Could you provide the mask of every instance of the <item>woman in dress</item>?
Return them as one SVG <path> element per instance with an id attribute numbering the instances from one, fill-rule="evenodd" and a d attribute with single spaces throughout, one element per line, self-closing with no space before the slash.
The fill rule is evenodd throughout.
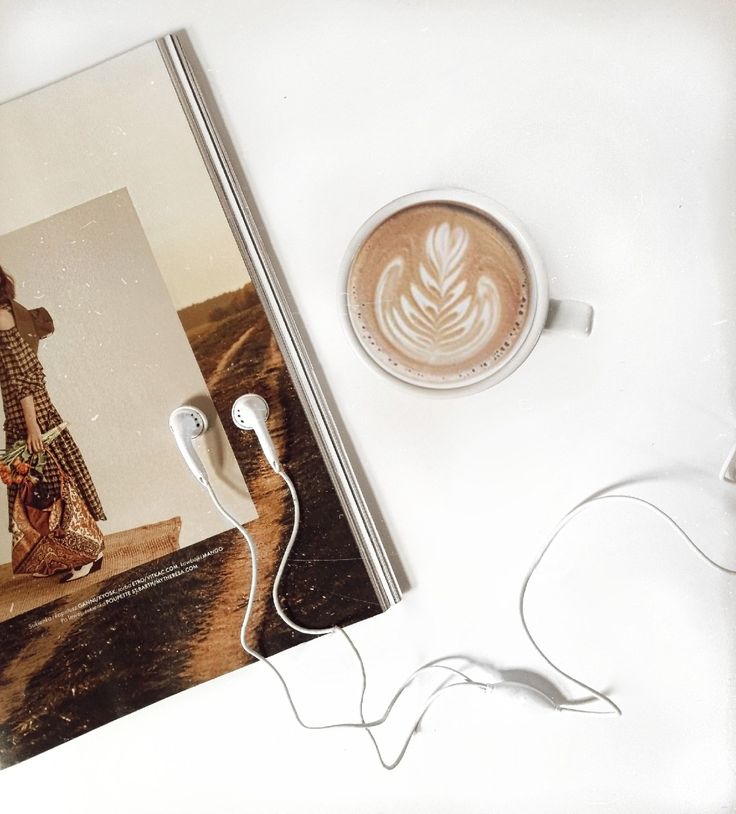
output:
<path id="1" fill-rule="evenodd" d="M 15 284 L 13 278 L 0 267 L 0 388 L 5 418 L 4 427 L 6 449 L 22 438 L 32 452 L 40 452 L 45 448 L 41 435 L 64 421 L 53 404 L 46 389 L 44 372 L 37 355 L 39 339 L 53 330 L 53 324 L 45 309 L 27 310 L 15 301 Z M 43 536 L 18 566 L 13 562 L 14 572 L 46 577 L 61 573 L 63 582 L 78 579 L 102 567 L 103 544 L 88 544 L 84 550 L 71 550 L 50 534 Z M 61 493 L 60 475 L 54 459 L 71 479 L 94 520 L 106 520 L 105 513 L 81 453 L 70 432 L 66 428 L 46 447 L 54 456 L 49 455 L 43 473 L 43 481 L 48 490 L 48 497 L 58 499 Z M 8 487 L 9 531 L 14 532 L 13 507 L 19 486 L 12 482 Z"/>

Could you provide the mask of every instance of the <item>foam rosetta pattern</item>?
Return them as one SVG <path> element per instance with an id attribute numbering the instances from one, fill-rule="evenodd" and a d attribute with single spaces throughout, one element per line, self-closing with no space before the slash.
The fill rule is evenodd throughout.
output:
<path id="1" fill-rule="evenodd" d="M 499 289 L 488 275 L 481 275 L 472 286 L 466 275 L 466 258 L 469 242 L 468 232 L 461 226 L 451 227 L 449 223 L 442 222 L 427 231 L 424 243 L 424 257 L 414 266 L 409 265 L 403 256 L 397 255 L 387 263 L 378 281 L 375 299 L 375 318 L 384 336 L 409 358 L 423 365 L 454 364 L 471 358 L 487 344 L 497 327 L 500 309 Z"/>

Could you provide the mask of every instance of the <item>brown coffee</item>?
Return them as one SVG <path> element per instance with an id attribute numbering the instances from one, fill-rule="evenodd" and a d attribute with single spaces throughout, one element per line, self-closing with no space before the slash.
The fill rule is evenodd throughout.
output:
<path id="1" fill-rule="evenodd" d="M 529 281 L 524 258 L 507 231 L 488 215 L 464 205 L 441 202 L 420 203 L 396 212 L 378 225 L 361 245 L 350 266 L 346 291 L 349 316 L 356 335 L 369 355 L 386 371 L 406 381 L 428 387 L 448 388 L 472 383 L 488 376 L 507 359 L 523 334 L 529 311 Z"/>

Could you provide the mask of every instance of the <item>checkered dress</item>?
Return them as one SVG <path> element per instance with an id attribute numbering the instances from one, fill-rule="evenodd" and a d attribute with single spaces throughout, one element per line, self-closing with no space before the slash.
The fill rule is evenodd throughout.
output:
<path id="1" fill-rule="evenodd" d="M 38 357 L 23 338 L 17 328 L 13 328 L 0 331 L 0 388 L 5 418 L 3 427 L 5 434 L 5 447 L 11 447 L 18 439 L 27 439 L 27 431 L 20 400 L 29 395 L 33 396 L 37 418 L 42 434 L 63 421 L 53 404 L 46 389 L 44 372 Z M 54 452 L 60 464 L 72 479 L 95 520 L 107 520 L 96 490 L 78 446 L 67 428 L 49 446 Z M 60 484 L 57 468 L 50 464 L 45 467 L 44 478 L 52 497 L 57 498 L 60 494 Z M 9 519 L 12 518 L 12 509 L 18 486 L 12 483 L 8 488 Z M 0 307 L 12 313 L 10 302 L 0 300 Z"/>

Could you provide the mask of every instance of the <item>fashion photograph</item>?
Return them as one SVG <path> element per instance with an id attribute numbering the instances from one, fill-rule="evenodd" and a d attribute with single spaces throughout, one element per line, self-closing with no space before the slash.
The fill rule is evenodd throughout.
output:
<path id="1" fill-rule="evenodd" d="M 0 471 L 7 493 L 6 537 L 1 542 L 0 618 L 5 619 L 224 531 L 226 525 L 208 511 L 200 489 L 180 477 L 181 463 L 162 430 L 172 405 L 180 399 L 208 399 L 208 389 L 171 302 L 127 192 L 120 190 L 0 237 L 2 300 L 0 304 L 0 352 L 5 441 Z M 219 475 L 229 499 L 236 497 L 244 521 L 257 517 L 241 472 L 221 425 L 214 423 L 212 454 L 224 462 Z M 155 487 L 167 481 L 178 487 L 164 490 Z"/>

